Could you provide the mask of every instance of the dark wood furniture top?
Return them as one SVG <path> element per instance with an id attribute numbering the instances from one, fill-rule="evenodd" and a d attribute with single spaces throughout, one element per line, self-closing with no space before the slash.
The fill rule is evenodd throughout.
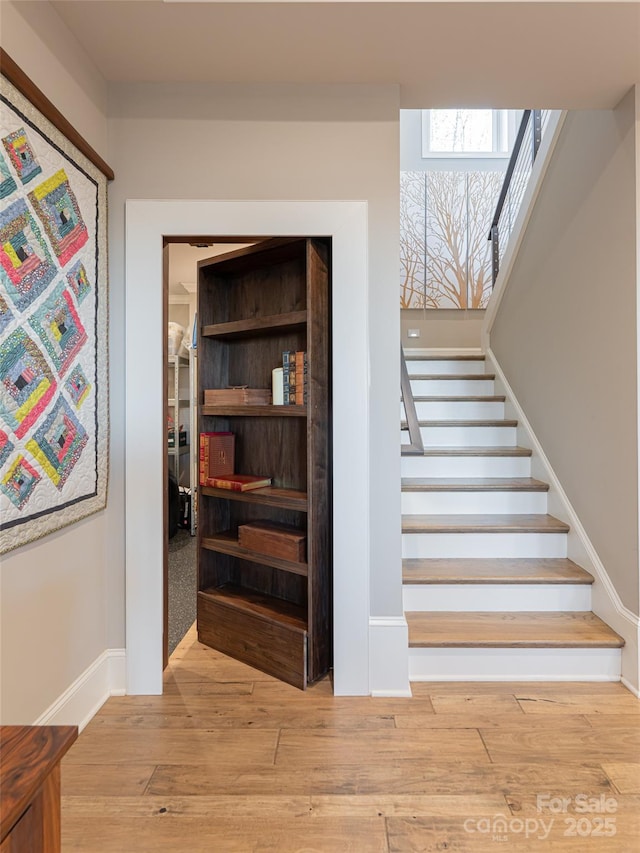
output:
<path id="1" fill-rule="evenodd" d="M 0 850 L 4 853 L 11 851 L 24 851 L 30 853 L 50 853 L 60 850 L 60 809 L 59 762 L 79 735 L 77 726 L 0 726 Z"/>

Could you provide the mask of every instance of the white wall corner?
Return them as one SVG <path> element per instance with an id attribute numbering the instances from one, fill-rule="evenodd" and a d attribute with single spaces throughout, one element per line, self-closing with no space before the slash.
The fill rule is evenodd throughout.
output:
<path id="1" fill-rule="evenodd" d="M 509 279 L 545 176 L 548 169 L 568 111 L 554 110 L 552 112 L 527 184 L 500 266 L 500 270 L 485 313 L 481 331 L 481 345 L 484 352 L 490 348 L 490 333 L 498 313 L 499 307 L 507 288 Z"/>
<path id="2" fill-rule="evenodd" d="M 622 652 L 622 680 L 629 689 L 634 691 L 640 688 L 639 648 L 640 644 L 640 618 L 634 614 L 623 604 L 598 554 L 563 488 L 492 350 L 488 347 L 486 354 L 496 378 L 495 383 L 496 393 L 506 395 L 505 417 L 518 419 L 518 445 L 532 448 L 533 453 L 531 471 L 532 476 L 549 483 L 548 506 L 549 513 L 570 525 L 567 556 L 594 576 L 595 580 L 592 589 L 592 611 L 626 640 Z"/>
<path id="3" fill-rule="evenodd" d="M 34 722 L 33 725 L 77 725 L 81 732 L 109 697 L 113 695 L 124 695 L 126 682 L 126 653 L 124 649 L 106 649 Z"/>
<path id="4" fill-rule="evenodd" d="M 369 662 L 371 695 L 379 697 L 412 697 L 409 680 L 408 653 L 408 626 L 404 616 L 397 617 L 369 617 Z"/>

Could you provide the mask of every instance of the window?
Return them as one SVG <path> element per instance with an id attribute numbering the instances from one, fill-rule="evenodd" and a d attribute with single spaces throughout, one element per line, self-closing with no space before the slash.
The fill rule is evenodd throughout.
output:
<path id="1" fill-rule="evenodd" d="M 496 157 L 508 155 L 511 142 L 515 133 L 515 111 L 484 109 L 439 109 L 422 111 L 422 157 Z"/>

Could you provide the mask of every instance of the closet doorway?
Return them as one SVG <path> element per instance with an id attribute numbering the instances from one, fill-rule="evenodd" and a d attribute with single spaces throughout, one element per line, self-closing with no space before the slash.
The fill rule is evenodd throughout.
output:
<path id="1" fill-rule="evenodd" d="M 204 236 L 164 237 L 163 256 L 163 300 L 166 334 L 164 346 L 165 404 L 163 422 L 167 437 L 167 449 L 164 455 L 165 477 L 163 546 L 163 668 L 196 618 L 197 568 L 197 481 L 198 471 L 197 412 L 196 396 L 198 363 L 197 338 L 195 326 L 197 302 L 197 262 L 252 245 L 255 240 L 239 241 L 237 237 Z"/>
<path id="2" fill-rule="evenodd" d="M 332 311 L 333 360 L 349 356 L 350 372 L 338 371 L 333 381 L 334 551 L 335 578 L 334 583 L 334 692 L 339 695 L 369 695 L 369 446 L 361 437 L 370 435 L 368 376 L 370 347 L 366 322 L 352 323 L 353 317 L 367 318 L 369 308 L 367 266 L 367 202 L 358 201 L 228 201 L 129 199 L 126 203 L 125 256 L 126 297 L 125 476 L 126 527 L 125 613 L 127 694 L 162 694 L 163 573 L 162 529 L 165 517 L 166 462 L 158 464 L 166 455 L 166 427 L 163 416 L 166 381 L 163 368 L 167 322 L 162 295 L 162 248 L 165 242 L 190 242 L 185 235 L 228 234 L 241 241 L 248 234 L 325 235 L 332 238 L 334 289 Z M 352 429 L 354 419 L 360 426 L 359 432 Z M 351 511 L 354 505 L 361 509 L 356 515 Z"/>

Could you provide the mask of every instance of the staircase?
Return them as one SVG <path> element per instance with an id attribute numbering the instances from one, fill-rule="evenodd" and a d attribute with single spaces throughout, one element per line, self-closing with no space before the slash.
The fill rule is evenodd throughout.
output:
<path id="1" fill-rule="evenodd" d="M 620 680 L 622 638 L 591 612 L 591 575 L 566 557 L 568 525 L 547 514 L 548 484 L 531 477 L 531 450 L 516 445 L 516 421 L 504 419 L 505 397 L 494 394 L 494 376 L 485 372 L 484 356 L 406 356 L 425 454 L 409 453 L 406 424 L 402 421 L 402 539 L 404 607 L 409 629 L 409 680 Z"/>

